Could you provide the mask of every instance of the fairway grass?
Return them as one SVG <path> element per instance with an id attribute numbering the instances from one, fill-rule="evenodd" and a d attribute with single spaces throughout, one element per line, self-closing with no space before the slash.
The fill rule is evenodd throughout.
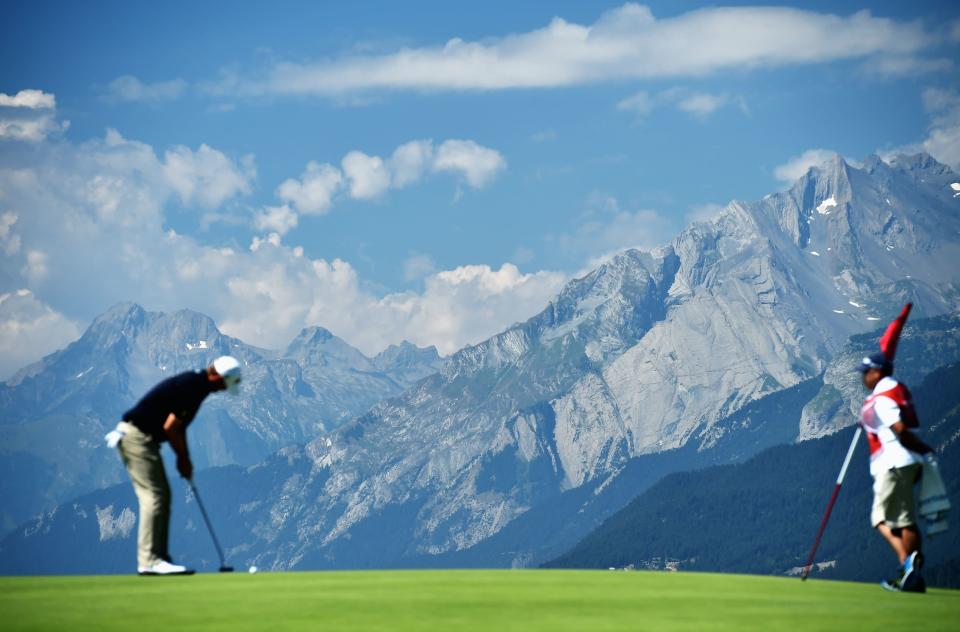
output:
<path id="1" fill-rule="evenodd" d="M 891 629 L 957 630 L 960 619 L 960 591 L 932 589 L 925 595 L 884 592 L 878 585 L 754 576 L 689 573 L 531 570 L 457 570 L 453 571 L 379 571 L 206 574 L 187 577 L 100 576 L 90 577 L 0 577 L 0 619 L 4 630 L 113 631 L 157 631 L 348 630 L 453 630 L 534 631 L 583 630 L 868 630 Z"/>

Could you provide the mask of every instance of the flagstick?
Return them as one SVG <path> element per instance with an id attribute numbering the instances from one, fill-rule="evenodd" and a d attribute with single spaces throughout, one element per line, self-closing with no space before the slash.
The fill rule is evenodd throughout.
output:
<path id="1" fill-rule="evenodd" d="M 811 570 L 814 560 L 815 554 L 826 526 L 832 510 L 837 498 L 847 470 L 862 430 L 859 424 L 849 448 L 838 477 L 831 497 L 828 504 L 817 534 L 808 560 L 802 572 L 801 579 L 805 581 Z"/>

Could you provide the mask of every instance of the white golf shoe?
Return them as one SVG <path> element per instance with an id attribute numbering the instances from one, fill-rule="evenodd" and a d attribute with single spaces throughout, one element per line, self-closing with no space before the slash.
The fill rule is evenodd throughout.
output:
<path id="1" fill-rule="evenodd" d="M 138 567 L 138 574 L 147 576 L 160 575 L 190 575 L 195 573 L 195 571 L 184 566 L 175 564 L 162 560 L 149 567 Z"/>

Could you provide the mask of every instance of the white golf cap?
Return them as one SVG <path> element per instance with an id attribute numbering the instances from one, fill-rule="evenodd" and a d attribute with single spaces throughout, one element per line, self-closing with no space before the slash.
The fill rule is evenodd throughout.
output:
<path id="1" fill-rule="evenodd" d="M 241 380 L 241 366 L 239 361 L 231 355 L 217 357 L 213 362 L 213 368 L 223 379 L 227 390 L 234 395 L 238 394 L 239 390 L 239 384 Z"/>

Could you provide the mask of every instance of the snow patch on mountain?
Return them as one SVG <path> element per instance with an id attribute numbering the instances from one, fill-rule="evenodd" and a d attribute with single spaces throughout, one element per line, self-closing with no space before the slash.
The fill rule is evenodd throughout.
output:
<path id="1" fill-rule="evenodd" d="M 818 205 L 815 209 L 822 215 L 826 215 L 830 213 L 830 209 L 837 207 L 837 200 L 833 197 L 829 197 Z"/>
<path id="2" fill-rule="evenodd" d="M 102 542 L 116 538 L 121 539 L 125 539 L 129 537 L 136 523 L 137 519 L 136 515 L 129 507 L 125 507 L 115 516 L 113 515 L 114 509 L 113 504 L 103 508 L 96 507 L 96 514 L 99 527 L 99 540 Z"/>

